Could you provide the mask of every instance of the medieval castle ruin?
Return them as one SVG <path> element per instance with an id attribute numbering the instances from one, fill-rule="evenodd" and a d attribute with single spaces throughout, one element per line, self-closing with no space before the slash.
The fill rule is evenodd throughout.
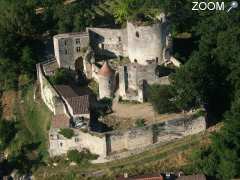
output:
<path id="1" fill-rule="evenodd" d="M 125 29 L 91 28 L 87 28 L 86 32 L 76 33 L 59 34 L 53 37 L 55 58 L 51 60 L 37 64 L 38 81 L 39 81 L 41 97 L 44 102 L 53 113 L 52 124 L 49 134 L 49 152 L 51 156 L 60 155 L 65 153 L 69 150 L 74 149 L 80 150 L 87 147 L 91 152 L 99 155 L 102 161 L 116 157 L 120 154 L 142 149 L 161 142 L 165 142 L 203 131 L 206 127 L 205 118 L 188 116 L 164 122 L 160 122 L 141 128 L 135 128 L 127 130 L 120 130 L 101 133 L 92 131 L 89 124 L 92 119 L 92 104 L 94 103 L 89 93 L 79 91 L 74 86 L 63 84 L 54 85 L 49 81 L 49 77 L 53 76 L 58 68 L 64 68 L 75 72 L 77 78 L 81 73 L 88 79 L 93 79 L 97 82 L 99 89 L 99 93 L 98 100 L 105 97 L 125 100 L 143 102 L 147 99 L 146 88 L 147 84 L 169 84 L 168 76 L 160 76 L 156 70 L 159 65 L 164 65 L 171 64 L 175 66 L 180 66 L 179 62 L 171 56 L 172 46 L 171 35 L 168 30 L 168 22 L 163 14 L 158 21 L 152 25 L 144 26 L 135 25 L 134 23 L 128 22 Z M 60 128 L 70 128 L 74 130 L 75 136 L 69 140 L 59 133 Z M 121 64 L 122 59 L 128 59 L 128 62 Z"/>

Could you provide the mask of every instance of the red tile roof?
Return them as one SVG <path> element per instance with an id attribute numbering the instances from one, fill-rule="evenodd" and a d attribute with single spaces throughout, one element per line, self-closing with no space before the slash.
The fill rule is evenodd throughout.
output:
<path id="1" fill-rule="evenodd" d="M 108 64 L 106 60 L 103 65 L 99 71 L 98 74 L 104 76 L 111 76 L 113 73 L 114 72 Z"/>
<path id="2" fill-rule="evenodd" d="M 65 98 L 74 97 L 78 96 L 78 95 L 70 86 L 66 85 L 56 85 L 54 86 L 58 93 Z"/>
<path id="3" fill-rule="evenodd" d="M 73 97 L 69 98 L 66 99 L 69 104 L 72 108 L 73 110 L 73 114 L 88 114 L 89 112 L 89 97 L 88 95 L 84 95 L 84 96 Z"/>
<path id="4" fill-rule="evenodd" d="M 90 111 L 89 106 L 90 108 L 89 101 L 89 95 L 87 95 L 79 96 L 70 86 L 66 85 L 56 85 L 55 88 L 62 97 L 63 97 L 64 101 L 68 101 L 66 102 L 71 106 L 74 115 L 79 114 L 88 114 Z"/>
<path id="5" fill-rule="evenodd" d="M 60 115 L 54 115 L 52 119 L 52 127 L 55 128 L 68 128 L 70 125 L 70 119 L 67 115 L 63 114 L 58 114 Z"/>

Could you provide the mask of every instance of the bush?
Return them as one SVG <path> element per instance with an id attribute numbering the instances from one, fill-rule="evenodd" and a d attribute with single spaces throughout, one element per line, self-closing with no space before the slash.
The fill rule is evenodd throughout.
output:
<path id="1" fill-rule="evenodd" d="M 84 150 L 80 152 L 76 150 L 70 150 L 69 152 L 68 150 L 67 156 L 69 160 L 78 164 L 85 165 L 89 163 L 89 160 L 93 160 L 98 158 L 98 155 L 90 153 L 89 150 Z"/>
<path id="2" fill-rule="evenodd" d="M 74 135 L 74 131 L 72 129 L 68 128 L 63 128 L 65 129 L 60 129 L 60 132 L 59 133 L 63 135 L 65 137 L 69 139 L 71 139 Z"/>
<path id="3" fill-rule="evenodd" d="M 74 81 L 75 80 L 73 72 L 67 69 L 61 68 L 56 71 L 54 76 L 49 77 L 49 81 L 53 84 L 68 84 Z"/>
<path id="4" fill-rule="evenodd" d="M 99 101 L 98 103 L 97 114 L 101 116 L 104 116 L 112 112 L 112 99 L 110 98 L 106 98 L 106 97 L 100 100 Z"/>
<path id="5" fill-rule="evenodd" d="M 136 127 L 144 127 L 145 125 L 145 120 L 143 119 L 138 119 L 135 123 Z"/>
<path id="6" fill-rule="evenodd" d="M 149 101 L 153 106 L 156 112 L 160 113 L 159 114 L 175 112 L 177 111 L 176 105 L 174 104 L 173 97 L 174 97 L 171 91 L 171 90 L 170 86 L 166 85 L 153 85 L 148 87 L 148 99 Z"/>

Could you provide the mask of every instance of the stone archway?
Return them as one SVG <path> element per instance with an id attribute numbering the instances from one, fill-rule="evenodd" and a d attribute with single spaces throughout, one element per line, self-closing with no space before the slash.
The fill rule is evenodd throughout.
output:
<path id="1" fill-rule="evenodd" d="M 75 64 L 75 71 L 79 73 L 79 72 L 83 72 L 84 67 L 83 63 L 83 59 L 84 58 L 80 57 L 76 59 Z"/>

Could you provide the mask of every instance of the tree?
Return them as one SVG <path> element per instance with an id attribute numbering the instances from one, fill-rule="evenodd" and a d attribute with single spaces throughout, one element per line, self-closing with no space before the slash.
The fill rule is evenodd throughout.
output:
<path id="1" fill-rule="evenodd" d="M 65 129 L 60 129 L 60 132 L 59 133 L 63 135 L 65 137 L 69 139 L 71 139 L 74 135 L 74 131 L 72 129 L 68 128 L 63 128 Z"/>
<path id="2" fill-rule="evenodd" d="M 0 119 L 0 151 L 2 151 L 6 149 L 13 139 L 15 137 L 17 130 L 15 126 L 15 123 L 10 121 L 5 121 L 7 120 Z"/>
<path id="3" fill-rule="evenodd" d="M 0 79 L 0 90 L 5 90 L 15 88 L 17 88 L 18 78 L 18 71 L 17 66 L 14 62 L 9 59 L 4 58 L 0 58 L 0 70 L 1 74 Z"/>
<path id="4" fill-rule="evenodd" d="M 27 51 L 21 50 L 27 45 L 37 49 L 35 45 L 36 40 L 42 32 L 40 27 L 41 21 L 40 17 L 36 15 L 34 5 L 27 0 L 20 1 L 14 0 L 8 1 L 0 0 L 0 66 L 1 72 L 0 82 L 4 87 L 5 89 L 10 88 L 16 88 L 17 86 L 18 76 L 21 72 L 21 68 L 27 68 L 29 73 L 31 70 L 31 76 L 33 75 L 35 67 L 32 62 L 28 61 L 33 57 L 27 56 Z"/>
<path id="5" fill-rule="evenodd" d="M 148 87 L 148 99 L 150 103 L 152 103 L 153 106 L 155 110 L 156 111 L 161 114 L 163 113 L 167 113 L 174 112 L 177 110 L 176 107 L 174 103 L 173 97 L 170 86 L 164 85 L 153 85 Z"/>
<path id="6" fill-rule="evenodd" d="M 51 83 L 56 84 L 68 84 L 74 82 L 75 78 L 74 80 L 74 75 L 72 71 L 71 73 L 71 71 L 67 69 L 62 68 L 60 69 L 59 69 L 56 71 L 54 76 L 50 76 L 49 78 Z"/>
<path id="7" fill-rule="evenodd" d="M 84 150 L 80 152 L 76 150 L 72 150 L 68 151 L 67 156 L 71 162 L 72 161 L 75 162 L 80 165 L 86 165 L 84 166 L 88 165 L 89 161 L 90 160 L 94 160 L 98 158 L 98 155 L 90 153 L 90 151 L 86 149 L 84 149 Z"/>
<path id="8" fill-rule="evenodd" d="M 215 134 L 211 137 L 212 143 L 210 146 L 205 149 L 201 149 L 200 151 L 195 152 L 194 156 L 193 156 L 195 172 L 202 172 L 208 175 L 217 177 L 218 179 L 222 179 L 226 180 L 231 179 L 235 177 L 240 177 L 240 168 L 239 164 L 240 160 L 240 137 L 239 133 L 240 129 L 240 107 L 239 105 L 240 95 L 233 104 L 231 111 L 226 114 L 224 122 L 224 126 L 221 131 Z"/>
<path id="9" fill-rule="evenodd" d="M 23 73 L 25 73 L 29 75 L 29 77 L 34 74 L 35 70 L 35 68 L 32 68 L 36 65 L 37 61 L 34 58 L 34 56 L 32 50 L 28 47 L 24 47 L 22 51 L 21 62 L 21 66 L 22 66 L 21 68 Z"/>
<path id="10" fill-rule="evenodd" d="M 9 57 L 12 59 L 16 58 L 21 52 L 21 50 L 19 53 L 19 48 L 22 47 L 23 42 L 31 38 L 35 38 L 36 36 L 39 32 L 39 22 L 41 22 L 38 16 L 36 15 L 34 7 L 29 4 L 25 0 L 20 2 L 21 1 L 14 0 L 8 1 L 0 0 L 0 52 L 0 56 L 5 57 Z"/>
<path id="11" fill-rule="evenodd" d="M 156 16 L 160 14 L 159 13 L 165 9 L 166 5 L 166 1 L 164 0 L 139 0 L 123 0 L 116 3 L 116 4 L 113 9 L 113 14 L 116 20 L 116 22 L 122 24 L 128 20 L 140 20 L 145 21 L 143 20 L 150 21 L 156 19 Z"/>

